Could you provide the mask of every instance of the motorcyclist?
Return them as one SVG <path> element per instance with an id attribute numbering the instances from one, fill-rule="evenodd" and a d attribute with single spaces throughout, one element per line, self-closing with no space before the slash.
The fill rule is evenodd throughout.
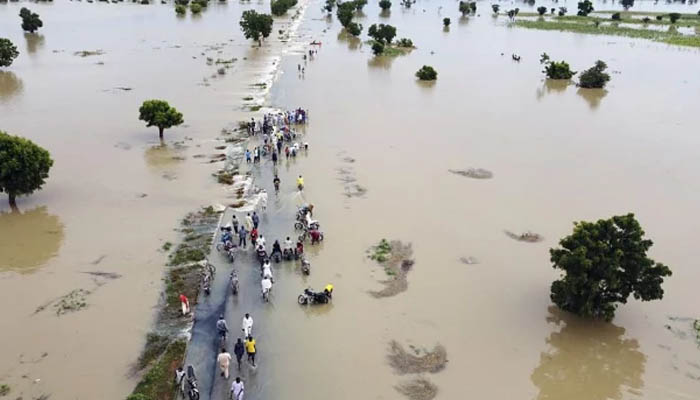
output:
<path id="1" fill-rule="evenodd" d="M 218 332 L 219 337 L 223 336 L 225 338 L 229 330 L 225 319 L 224 318 L 223 314 L 219 315 L 219 319 L 216 323 L 216 327 Z"/>
<path id="2" fill-rule="evenodd" d="M 270 280 L 273 280 L 271 265 L 268 259 L 263 265 L 262 270 L 262 277 L 265 278 L 270 278 Z"/>
<path id="3" fill-rule="evenodd" d="M 332 298 L 332 294 L 334 287 L 332 284 L 327 284 L 324 288 L 324 293 L 328 298 Z"/>
<path id="4" fill-rule="evenodd" d="M 272 287 L 272 280 L 268 277 L 264 277 L 261 282 L 262 291 L 263 295 L 269 294 L 270 291 Z"/>
<path id="5" fill-rule="evenodd" d="M 264 248 L 266 244 L 266 240 L 262 234 L 261 234 L 258 239 L 257 238 L 256 244 L 264 246 L 262 247 Z"/>
<path id="6" fill-rule="evenodd" d="M 302 255 L 304 251 L 303 243 L 301 241 L 297 241 L 296 246 L 295 254 L 298 256 Z"/>
<path id="7" fill-rule="evenodd" d="M 284 249 L 290 251 L 294 250 L 293 249 L 293 244 L 290 238 L 291 237 L 286 237 L 285 242 L 284 241 L 285 246 Z"/>
<path id="8" fill-rule="evenodd" d="M 281 182 L 278 176 L 276 174 L 273 180 L 273 181 L 273 182 L 275 189 L 276 190 L 278 191 L 279 190 L 280 182 Z"/>
<path id="9" fill-rule="evenodd" d="M 276 253 L 280 253 L 278 254 L 282 255 L 282 252 L 280 244 L 278 240 L 274 240 L 276 241 L 273 244 L 273 246 L 271 256 L 274 256 L 275 254 Z"/>

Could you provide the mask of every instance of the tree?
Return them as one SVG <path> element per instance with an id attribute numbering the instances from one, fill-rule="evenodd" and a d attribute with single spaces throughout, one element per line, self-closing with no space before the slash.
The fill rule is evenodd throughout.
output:
<path id="1" fill-rule="evenodd" d="M 670 13 L 669 16 L 669 18 L 672 24 L 673 24 L 681 18 L 681 14 L 679 13 Z"/>
<path id="2" fill-rule="evenodd" d="M 471 2 L 470 1 L 469 5 L 472 14 L 475 14 L 477 9 L 477 5 L 475 1 Z"/>
<path id="3" fill-rule="evenodd" d="M 143 103 L 139 110 L 139 120 L 143 120 L 147 123 L 146 127 L 156 126 L 159 130 L 159 138 L 163 141 L 163 133 L 164 129 L 179 125 L 183 123 L 183 114 L 178 111 L 169 105 L 168 102 L 161 100 L 148 100 L 143 102 Z"/>
<path id="4" fill-rule="evenodd" d="M 443 23 L 444 27 L 448 28 L 451 22 L 450 18 L 444 18 L 443 21 Z"/>
<path id="5" fill-rule="evenodd" d="M 271 13 L 276 16 L 280 16 L 285 14 L 289 9 L 293 7 L 297 4 L 297 0 L 271 0 L 270 4 L 271 8 Z"/>
<path id="6" fill-rule="evenodd" d="M 363 7 L 369 2 L 366 0 L 354 0 L 353 2 L 357 11 L 362 11 Z"/>
<path id="7" fill-rule="evenodd" d="M 19 57 L 19 53 L 16 47 L 9 39 L 5 38 L 0 38 L 0 67 L 7 67 L 11 65 L 15 58 Z"/>
<path id="8" fill-rule="evenodd" d="M 547 14 L 547 8 L 543 6 L 541 6 L 537 8 L 537 11 L 540 16 L 543 16 L 546 12 Z"/>
<path id="9" fill-rule="evenodd" d="M 390 25 L 380 24 L 372 24 L 368 30 L 368 35 L 377 41 L 381 41 L 385 44 L 390 44 L 393 39 L 396 35 L 396 28 Z"/>
<path id="10" fill-rule="evenodd" d="M 578 1 L 578 10 L 579 10 L 577 14 L 579 16 L 589 16 L 587 15 L 594 11 L 593 5 L 591 1 L 589 0 Z"/>
<path id="11" fill-rule="evenodd" d="M 242 13 L 240 25 L 246 39 L 252 39 L 259 42 L 260 47 L 262 44 L 262 39 L 268 37 L 272 30 L 273 20 L 271 15 L 267 14 L 260 14 L 253 10 L 247 10 Z"/>
<path id="12" fill-rule="evenodd" d="M 559 16 L 563 16 L 566 15 L 567 11 L 568 11 L 566 7 L 560 7 L 558 13 Z"/>
<path id="13" fill-rule="evenodd" d="M 49 171 L 53 164 L 49 152 L 31 141 L 17 136 L 12 136 L 0 130 L 0 191 L 8 194 L 10 206 L 16 210 L 16 195 L 28 195 L 41 188 L 48 176 Z"/>
<path id="14" fill-rule="evenodd" d="M 564 61 L 556 62 L 551 60 L 547 53 L 542 53 L 540 60 L 540 64 L 545 65 L 545 70 L 543 71 L 549 79 L 562 80 L 567 80 L 571 78 L 576 72 L 571 70 L 568 63 Z"/>
<path id="15" fill-rule="evenodd" d="M 594 222 L 575 222 L 573 233 L 559 241 L 560 248 L 550 249 L 551 260 L 555 269 L 561 269 L 565 273 L 551 285 L 551 300 L 562 309 L 581 316 L 603 318 L 609 321 L 613 318 L 618 303 L 626 303 L 631 293 L 636 300 L 649 301 L 663 298 L 664 291 L 661 287 L 664 278 L 671 275 L 670 268 L 647 257 L 646 252 L 654 242 L 643 238 L 644 232 L 632 213 Z"/>
<path id="16" fill-rule="evenodd" d="M 516 17 L 519 12 L 519 8 L 514 8 L 516 9 L 511 9 L 507 11 L 508 18 L 509 17 L 512 21 Z"/>
<path id="17" fill-rule="evenodd" d="M 385 48 L 384 44 L 380 41 L 375 40 L 372 44 L 372 49 L 374 56 L 379 55 L 383 53 Z"/>
<path id="18" fill-rule="evenodd" d="M 593 67 L 581 73 L 579 77 L 579 86 L 583 88 L 604 88 L 607 83 L 610 79 L 610 75 L 604 72 L 607 67 L 606 63 L 598 59 Z"/>
<path id="19" fill-rule="evenodd" d="M 379 3 L 380 8 L 385 11 L 390 9 L 392 4 L 391 1 L 387 0 L 380 0 Z"/>
<path id="20" fill-rule="evenodd" d="M 644 24 L 648 24 L 651 20 L 649 17 L 645 17 L 643 18 L 642 19 L 642 20 Z"/>
<path id="21" fill-rule="evenodd" d="M 28 8 L 22 7 L 19 14 L 22 19 L 22 23 L 21 26 L 23 30 L 32 33 L 36 31 L 44 25 L 40 18 L 38 14 L 31 12 Z"/>
<path id="22" fill-rule="evenodd" d="M 492 9 L 494 14 L 498 14 L 500 7 L 500 5 L 498 4 L 492 4 Z"/>
<path id="23" fill-rule="evenodd" d="M 634 3 L 634 0 L 622 0 L 621 3 L 624 9 L 627 10 L 632 7 L 633 7 Z"/>
<path id="24" fill-rule="evenodd" d="M 402 38 L 397 41 L 397 46 L 403 48 L 413 48 L 414 46 L 412 40 L 408 38 Z"/>
<path id="25" fill-rule="evenodd" d="M 201 13 L 202 9 L 202 7 L 199 3 L 195 2 L 192 2 L 190 5 L 191 12 L 194 14 L 198 14 Z"/>
<path id="26" fill-rule="evenodd" d="M 360 35 L 362 31 L 363 27 L 362 25 L 354 22 L 350 22 L 346 28 L 346 29 L 350 34 L 356 37 Z"/>
<path id="27" fill-rule="evenodd" d="M 180 15 L 184 15 L 186 12 L 186 8 L 184 5 L 178 4 L 175 6 L 175 10 L 176 14 Z"/>
<path id="28" fill-rule="evenodd" d="M 426 81 L 432 81 L 437 79 L 437 72 L 434 68 L 430 66 L 424 65 L 422 68 L 417 71 L 415 75 L 419 80 Z"/>
<path id="29" fill-rule="evenodd" d="M 355 8 L 355 4 L 351 0 L 346 2 L 340 3 L 337 4 L 337 11 L 336 15 L 342 26 L 347 28 L 348 24 L 352 23 L 352 19 L 354 16 Z"/>
<path id="30" fill-rule="evenodd" d="M 463 14 L 461 15 L 465 16 L 469 13 L 471 9 L 468 2 L 462 1 L 460 1 L 459 4 L 459 11 Z"/>
<path id="31" fill-rule="evenodd" d="M 327 13 L 331 14 L 334 6 L 335 6 L 336 2 L 335 0 L 326 0 L 323 8 Z"/>

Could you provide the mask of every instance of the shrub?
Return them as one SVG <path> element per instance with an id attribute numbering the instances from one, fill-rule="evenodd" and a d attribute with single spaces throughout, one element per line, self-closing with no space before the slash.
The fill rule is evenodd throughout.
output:
<path id="1" fill-rule="evenodd" d="M 591 12 L 595 11 L 592 2 L 589 0 L 578 1 L 578 11 L 577 15 L 582 16 L 588 16 Z"/>
<path id="2" fill-rule="evenodd" d="M 607 83 L 610 79 L 610 75 L 604 72 L 607 68 L 606 63 L 598 59 L 593 67 L 581 73 L 579 79 L 579 86 L 585 88 L 604 88 Z"/>
<path id="3" fill-rule="evenodd" d="M 615 13 L 613 13 L 611 17 L 611 19 L 617 21 L 621 20 L 621 17 L 619 12 Z"/>
<path id="4" fill-rule="evenodd" d="M 407 38 L 402 38 L 397 41 L 397 45 L 398 47 L 407 48 L 413 48 L 414 46 L 412 40 Z"/>
<path id="5" fill-rule="evenodd" d="M 202 6 L 198 3 L 193 2 L 190 6 L 190 8 L 193 14 L 197 14 L 201 12 L 202 10 Z"/>
<path id="6" fill-rule="evenodd" d="M 391 1 L 387 0 L 380 0 L 379 3 L 379 5 L 382 10 L 386 10 L 390 9 L 392 4 Z"/>
<path id="7" fill-rule="evenodd" d="M 515 8 L 515 9 L 508 10 L 507 13 L 508 17 L 512 20 L 516 17 L 519 12 L 519 8 Z"/>
<path id="8" fill-rule="evenodd" d="M 347 1 L 349 2 L 339 3 L 337 7 L 337 17 L 343 27 L 347 27 L 350 22 L 351 22 L 354 15 L 355 9 L 355 4 L 351 1 Z"/>
<path id="9" fill-rule="evenodd" d="M 368 2 L 367 0 L 354 0 L 353 2 L 357 11 L 361 11 L 363 8 Z"/>
<path id="10" fill-rule="evenodd" d="M 537 8 L 537 11 L 540 16 L 542 16 L 547 12 L 547 8 L 543 6 L 541 6 Z"/>
<path id="11" fill-rule="evenodd" d="M 15 45 L 8 39 L 4 38 L 0 38 L 0 67 L 7 67 L 11 65 L 15 58 L 19 57 L 19 53 Z"/>
<path id="12" fill-rule="evenodd" d="M 459 10 L 462 14 L 464 16 L 469 13 L 471 9 L 469 3 L 464 1 L 460 1 L 459 4 L 458 8 Z"/>
<path id="13" fill-rule="evenodd" d="M 346 28 L 346 29 L 350 34 L 356 37 L 360 35 L 362 30 L 362 25 L 354 22 L 350 22 Z"/>
<path id="14" fill-rule="evenodd" d="M 186 8 L 184 5 L 178 4 L 177 4 L 175 8 L 175 12 L 179 15 L 184 15 L 186 12 Z"/>
<path id="15" fill-rule="evenodd" d="M 241 19 L 239 23 L 246 39 L 252 39 L 256 41 L 261 45 L 262 43 L 262 38 L 267 38 L 270 34 L 272 30 L 273 20 L 271 15 L 258 13 L 254 10 L 247 10 L 242 13 Z"/>
<path id="16" fill-rule="evenodd" d="M 627 10 L 633 6 L 634 4 L 634 0 L 622 0 L 621 3 L 624 9 Z"/>
<path id="17" fill-rule="evenodd" d="M 641 20 L 646 24 L 647 24 L 652 20 L 648 17 L 645 17 Z"/>
<path id="18" fill-rule="evenodd" d="M 437 79 L 437 72 L 434 68 L 430 66 L 425 65 L 415 73 L 415 75 L 419 80 L 428 81 L 432 81 Z"/>
<path id="19" fill-rule="evenodd" d="M 336 2 L 335 0 L 326 0 L 323 8 L 326 12 L 330 14 L 332 12 L 334 5 L 335 7 Z"/>
<path id="20" fill-rule="evenodd" d="M 271 13 L 276 16 L 280 16 L 285 14 L 288 10 L 297 4 L 297 0 L 271 0 L 270 5 L 271 9 Z"/>
<path id="21" fill-rule="evenodd" d="M 384 45 L 381 41 L 377 41 L 375 40 L 372 44 L 372 50 L 374 54 L 375 55 L 379 55 L 383 53 L 384 51 L 385 46 Z"/>
<path id="22" fill-rule="evenodd" d="M 569 10 L 565 7 L 560 7 L 558 13 L 559 16 L 565 16 L 568 11 Z"/>
<path id="23" fill-rule="evenodd" d="M 36 31 L 44 25 L 40 18 L 38 14 L 32 12 L 28 9 L 23 7 L 20 11 L 19 15 L 22 20 L 21 28 L 25 31 L 32 33 Z"/>
<path id="24" fill-rule="evenodd" d="M 491 6 L 494 14 L 498 14 L 500 7 L 500 5 L 498 4 L 492 4 Z"/>
<path id="25" fill-rule="evenodd" d="M 657 15 L 656 18 L 657 21 L 661 21 L 663 20 L 663 16 L 661 15 Z"/>
<path id="26" fill-rule="evenodd" d="M 681 18 L 681 14 L 679 13 L 670 13 L 669 16 L 671 23 L 673 24 Z"/>
<path id="27" fill-rule="evenodd" d="M 376 41 L 380 41 L 389 45 L 393 39 L 396 35 L 396 28 L 390 25 L 380 24 L 374 24 L 369 27 L 368 31 L 368 35 Z"/>
<path id="28" fill-rule="evenodd" d="M 445 27 L 449 27 L 449 26 L 451 22 L 450 18 L 444 18 L 443 20 L 443 24 Z"/>
<path id="29" fill-rule="evenodd" d="M 547 53 L 543 53 L 541 56 L 540 61 L 541 64 L 545 65 L 545 70 L 543 71 L 549 79 L 553 79 L 558 80 L 562 79 L 566 80 L 571 78 L 576 72 L 571 70 L 569 64 L 564 61 L 556 62 L 551 60 Z"/>

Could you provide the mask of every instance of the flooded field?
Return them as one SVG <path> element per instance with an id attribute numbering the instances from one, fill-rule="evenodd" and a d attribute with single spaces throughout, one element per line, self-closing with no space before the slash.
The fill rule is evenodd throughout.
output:
<path id="1" fill-rule="evenodd" d="M 492 18 L 489 4 L 480 2 L 477 16 L 461 18 L 453 1 L 420 1 L 407 10 L 394 3 L 388 16 L 373 1 L 356 20 L 366 28 L 374 22 L 391 23 L 418 48 L 400 57 L 374 57 L 368 44 L 341 36 L 338 20 L 326 18 L 319 2 L 311 1 L 299 30 L 299 43 L 322 42 L 317 55 L 305 62 L 300 51 L 272 36 L 260 51 L 243 39 L 237 24 L 242 9 L 269 9 L 269 3 L 215 3 L 199 17 L 176 18 L 171 5 L 93 4 L 59 1 L 30 5 L 45 21 L 38 35 L 23 35 L 16 14 L 23 3 L 0 4 L 0 32 L 17 44 L 22 56 L 0 73 L 0 129 L 29 138 L 51 151 L 55 164 L 45 189 L 19 201 L 20 216 L 0 201 L 0 291 L 5 306 L 0 347 L 0 381 L 25 398 L 124 398 L 136 382 L 128 373 L 149 330 L 162 285 L 163 242 L 175 240 L 178 220 L 194 207 L 227 201 L 230 196 L 210 177 L 217 167 L 206 158 L 217 152 L 219 131 L 230 123 L 250 117 L 244 96 L 261 102 L 265 91 L 250 85 L 268 81 L 281 55 L 281 73 L 267 101 L 270 106 L 310 109 L 309 155 L 281 168 L 283 185 L 301 173 L 306 181 L 305 198 L 317 205 L 313 216 L 321 221 L 327 239 L 311 253 L 314 270 L 306 280 L 290 269 L 279 269 L 272 305 L 250 305 L 261 324 L 260 361 L 265 371 L 246 394 L 251 398 L 401 398 L 397 390 L 421 377 L 437 388 L 437 399 L 472 397 L 532 399 L 696 399 L 700 397 L 700 353 L 687 318 L 699 317 L 694 245 L 700 229 L 690 214 L 700 200 L 696 100 L 700 90 L 700 76 L 692 72 L 699 50 L 634 39 L 509 28 L 505 17 Z M 593 220 L 634 211 L 654 245 L 650 256 L 670 266 L 674 275 L 664 283 L 663 301 L 623 305 L 612 323 L 583 321 L 556 310 L 549 299 L 549 286 L 556 277 L 547 253 L 577 220 Z M 383 238 L 411 245 L 413 263 L 405 291 L 386 298 L 373 298 L 387 274 L 366 253 Z M 613 78 L 605 91 L 587 90 L 544 80 L 538 60 L 543 51 L 581 71 L 600 59 L 607 61 Z M 437 372 L 397 375 L 387 359 L 395 342 L 409 352 L 444 348 L 448 364 Z M 147 98 L 164 98 L 184 113 L 185 126 L 165 131 L 166 146 L 159 145 L 156 130 L 138 121 L 138 106 Z M 308 285 L 318 288 L 332 281 L 336 288 L 332 306 L 300 309 L 294 299 Z M 59 298 L 80 289 L 88 292 L 85 309 L 57 316 Z M 300 200 L 291 189 L 272 201 L 266 219 L 291 213 Z M 417 83 L 413 73 L 425 63 L 440 73 L 434 84 Z M 698 11 L 694 7 L 637 2 L 634 9 Z M 224 76 L 205 58 L 238 59 Z M 504 232 L 539 234 L 541 241 L 515 241 Z M 490 171 L 488 180 L 449 171 Z M 501 7 L 532 11 L 526 5 L 502 2 Z M 108 280 L 86 272 L 116 273 L 120 277 Z M 269 170 L 252 174 L 269 185 Z M 74 52 L 99 50 L 105 54 L 82 57 Z M 446 15 L 454 21 L 447 32 L 441 25 Z M 619 6 L 595 3 L 601 11 Z"/>

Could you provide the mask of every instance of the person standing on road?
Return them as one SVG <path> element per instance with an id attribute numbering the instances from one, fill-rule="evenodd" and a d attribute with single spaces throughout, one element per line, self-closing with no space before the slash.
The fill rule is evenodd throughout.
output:
<path id="1" fill-rule="evenodd" d="M 252 217 L 251 217 L 254 228 L 256 228 L 257 229 L 259 225 L 259 217 L 255 211 L 253 211 L 253 213 Z"/>
<path id="2" fill-rule="evenodd" d="M 248 362 L 250 362 L 253 367 L 256 367 L 255 363 L 256 347 L 256 343 L 255 339 L 251 336 L 248 336 L 247 341 L 246 339 L 245 345 L 248 356 Z"/>
<path id="3" fill-rule="evenodd" d="M 246 228 L 249 232 L 250 231 L 253 229 L 253 220 L 250 214 L 249 212 L 245 218 L 245 222 Z"/>
<path id="4" fill-rule="evenodd" d="M 224 318 L 223 314 L 219 315 L 219 319 L 216 323 L 216 327 L 218 332 L 219 337 L 223 336 L 225 338 L 229 330 L 225 319 Z"/>
<path id="5" fill-rule="evenodd" d="M 246 240 L 248 233 L 245 227 L 243 226 L 242 225 L 238 231 L 239 237 L 239 247 L 242 249 L 246 247 L 247 247 Z"/>
<path id="6" fill-rule="evenodd" d="M 240 377 L 236 377 L 231 386 L 230 395 L 230 400 L 243 400 L 244 392 L 244 385 Z"/>
<path id="7" fill-rule="evenodd" d="M 239 222 L 235 214 L 234 214 L 232 218 L 232 222 L 233 228 L 234 233 L 238 233 L 239 226 Z"/>
<path id="8" fill-rule="evenodd" d="M 238 370 L 240 370 L 241 366 L 241 361 L 243 356 L 245 352 L 244 345 L 241 339 L 242 338 L 238 338 L 236 343 L 235 344 L 234 349 L 234 353 L 236 357 L 238 366 Z"/>
<path id="9" fill-rule="evenodd" d="M 242 329 L 244 337 L 249 337 L 252 333 L 253 324 L 253 320 L 249 313 L 246 313 L 242 321 Z"/>
<path id="10" fill-rule="evenodd" d="M 217 361 L 221 371 L 221 376 L 225 377 L 227 380 L 229 376 L 229 367 L 232 356 L 227 352 L 225 348 L 222 348 L 217 358 Z"/>

